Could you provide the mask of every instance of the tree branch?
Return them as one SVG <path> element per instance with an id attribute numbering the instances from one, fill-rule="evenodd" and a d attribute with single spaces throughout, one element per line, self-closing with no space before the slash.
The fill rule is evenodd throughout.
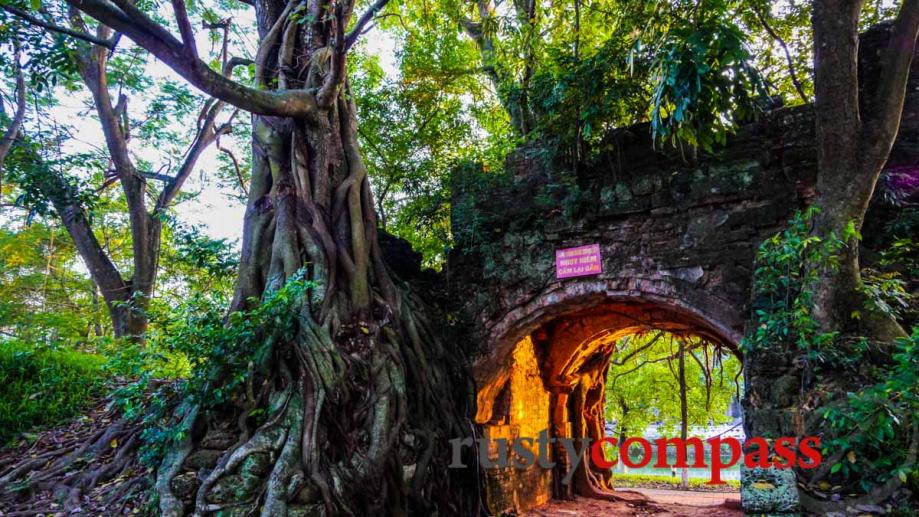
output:
<path id="1" fill-rule="evenodd" d="M 69 4 L 81 10 L 102 23 L 125 35 L 159 59 L 201 91 L 242 109 L 256 114 L 311 118 L 317 111 L 315 95 L 304 90 L 266 91 L 248 87 L 226 78 L 219 72 L 213 70 L 199 59 L 189 59 L 183 49 L 184 45 L 167 31 L 125 0 L 116 0 L 117 4 L 109 0 L 66 0 Z"/>
<path id="2" fill-rule="evenodd" d="M 14 65 L 16 76 L 16 110 L 9 126 L 4 133 L 0 145 L 0 194 L 2 194 L 2 183 L 5 160 L 13 144 L 17 137 L 23 122 L 26 111 L 26 92 L 25 75 L 20 62 L 20 56 L 21 52 L 19 42 L 14 40 Z"/>
<path id="3" fill-rule="evenodd" d="M 349 50 L 361 35 L 365 27 L 376 15 L 380 11 L 388 4 L 389 0 L 377 0 L 374 4 L 367 9 L 358 19 L 353 29 L 349 32 L 345 38 L 345 51 Z"/>
<path id="4" fill-rule="evenodd" d="M 184 0 L 171 0 L 176 20 L 181 36 L 184 48 L 190 58 L 197 60 L 198 56 L 194 35 L 187 12 Z"/>
<path id="5" fill-rule="evenodd" d="M 176 175 L 168 178 L 154 208 L 154 213 L 162 212 L 170 205 L 181 190 L 184 183 L 193 171 L 198 159 L 207 146 L 218 140 L 221 135 L 229 133 L 232 127 L 232 122 L 239 111 L 235 109 L 226 122 L 220 126 L 216 127 L 216 119 L 225 105 L 225 101 L 216 101 L 212 98 L 206 101 L 198 116 L 197 132 L 193 141 L 186 153 L 185 158 Z M 229 78 L 235 66 L 251 63 L 251 60 L 236 57 L 228 59 L 228 35 L 230 20 L 226 19 L 216 24 L 204 25 L 209 29 L 223 29 L 223 41 L 221 50 L 222 72 L 225 78 Z M 185 0 L 172 0 L 177 3 Z"/>
<path id="6" fill-rule="evenodd" d="M 46 177 L 37 183 L 40 190 L 52 203 L 61 220 L 74 242 L 76 248 L 88 270 L 94 282 L 99 288 L 105 300 L 110 307 L 114 301 L 126 299 L 129 295 L 127 285 L 117 268 L 107 255 L 97 239 L 84 210 L 74 194 L 73 188 L 62 176 L 51 171 L 41 161 L 39 165 L 46 170 Z"/>
<path id="7" fill-rule="evenodd" d="M 351 15 L 353 7 L 353 0 L 338 3 L 336 9 L 336 19 L 334 25 L 335 36 L 331 48 L 332 52 L 329 61 L 329 72 L 325 79 L 323 84 L 316 96 L 318 105 L 323 108 L 330 108 L 338 95 L 339 87 L 343 79 L 347 49 L 345 45 L 345 28 Z"/>
<path id="8" fill-rule="evenodd" d="M 220 141 L 218 136 L 216 140 L 216 148 L 227 155 L 231 161 L 233 165 L 239 185 L 244 195 L 248 197 L 248 189 L 242 174 L 238 159 L 230 149 L 221 146 Z"/>
<path id="9" fill-rule="evenodd" d="M 181 190 L 184 183 L 193 171 L 195 166 L 203 151 L 221 135 L 228 133 L 231 129 L 231 124 L 238 111 L 233 112 L 227 122 L 216 128 L 216 118 L 224 106 L 224 102 L 217 102 L 209 107 L 205 107 L 207 114 L 204 118 L 204 122 L 195 137 L 185 156 L 185 159 L 176 174 L 164 187 L 157 201 L 154 211 L 159 212 L 164 210 L 170 205 Z"/>
<path id="10" fill-rule="evenodd" d="M 237 57 L 233 57 L 228 60 L 223 68 L 223 75 L 228 78 L 231 78 L 233 69 L 237 66 L 247 66 L 255 63 L 252 59 Z"/>
<path id="11" fill-rule="evenodd" d="M 43 20 L 17 8 L 7 5 L 4 3 L 0 3 L 0 8 L 30 23 L 41 27 L 51 31 L 63 34 L 91 43 L 105 47 L 113 51 L 117 43 L 115 38 L 108 39 L 104 39 L 82 32 L 75 31 L 68 28 L 59 26 Z"/>
<path id="12" fill-rule="evenodd" d="M 630 352 L 624 357 L 618 360 L 612 360 L 611 364 L 618 366 L 622 366 L 628 362 L 629 360 L 637 354 L 649 348 L 655 344 L 663 335 L 663 331 L 658 331 L 654 337 L 648 342 L 646 344 L 635 349 Z"/>
<path id="13" fill-rule="evenodd" d="M 763 14 L 758 8 L 754 8 L 753 10 L 756 17 L 767 33 L 771 37 L 780 45 L 784 52 L 791 80 L 799 96 L 805 104 L 811 102 L 806 95 L 796 73 L 792 57 L 787 45 L 783 38 L 774 31 Z"/>

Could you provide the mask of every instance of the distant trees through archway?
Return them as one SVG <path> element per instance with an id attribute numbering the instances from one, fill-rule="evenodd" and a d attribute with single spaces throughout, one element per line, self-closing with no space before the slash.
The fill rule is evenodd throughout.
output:
<path id="1" fill-rule="evenodd" d="M 742 434 L 739 402 L 742 395 L 742 363 L 735 353 L 719 344 L 695 335 L 656 330 L 643 332 L 621 338 L 617 344 L 615 354 L 611 357 L 605 385 L 605 429 L 607 436 L 617 437 L 620 444 L 630 436 L 652 438 L 697 436 L 704 439 L 721 434 Z M 683 487 L 687 487 L 691 473 L 689 468 L 668 470 L 649 465 L 638 472 L 679 476 Z M 675 446 L 668 449 L 667 465 L 673 465 L 676 455 Z M 690 447 L 688 460 L 691 465 L 695 459 Z"/>

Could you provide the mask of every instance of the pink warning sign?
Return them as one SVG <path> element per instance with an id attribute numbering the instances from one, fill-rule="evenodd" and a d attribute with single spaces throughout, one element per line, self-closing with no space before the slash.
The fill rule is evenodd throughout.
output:
<path id="1" fill-rule="evenodd" d="M 556 250 L 556 278 L 560 279 L 583 276 L 594 275 L 602 273 L 602 266 L 599 243 L 576 247 Z"/>

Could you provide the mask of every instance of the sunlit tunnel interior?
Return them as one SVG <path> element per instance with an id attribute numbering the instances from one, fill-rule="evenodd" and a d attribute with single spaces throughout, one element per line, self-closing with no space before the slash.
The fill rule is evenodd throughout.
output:
<path id="1" fill-rule="evenodd" d="M 675 468 L 677 451 L 673 445 L 666 449 L 666 467 L 656 466 L 661 450 L 653 441 L 660 438 L 696 437 L 702 440 L 728 436 L 743 440 L 742 414 L 739 402 L 743 391 L 742 360 L 735 344 L 727 341 L 698 317 L 677 309 L 644 302 L 611 302 L 548 320 L 516 344 L 510 362 L 491 384 L 480 389 L 478 419 L 492 459 L 503 453 L 496 444 L 505 439 L 512 458 L 516 441 L 546 435 L 553 438 L 571 438 L 579 447 L 580 461 L 556 441 L 547 450 L 554 466 L 547 468 L 536 463 L 527 467 L 486 468 L 486 498 L 491 509 L 526 509 L 552 500 L 579 497 L 603 498 L 622 489 L 639 490 L 636 485 L 674 489 L 701 488 L 710 477 L 706 468 Z M 617 446 L 626 443 L 630 458 L 620 462 L 620 449 L 604 442 L 604 459 L 616 465 L 604 469 L 588 459 L 589 451 L 581 453 L 580 446 L 607 438 L 615 439 Z M 736 465 L 721 474 L 726 483 L 719 491 L 736 491 L 740 472 Z M 644 438 L 652 444 L 651 456 L 633 438 Z M 696 464 L 696 449 L 687 447 L 689 466 Z M 536 456 L 539 445 L 526 440 L 517 447 L 529 447 Z M 711 447 L 703 448 L 706 464 L 710 460 Z"/>

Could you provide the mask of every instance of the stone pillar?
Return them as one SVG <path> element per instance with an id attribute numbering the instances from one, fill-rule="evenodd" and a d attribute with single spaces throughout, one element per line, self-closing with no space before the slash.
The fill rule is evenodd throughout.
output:
<path id="1" fill-rule="evenodd" d="M 801 372 L 794 364 L 794 354 L 786 351 L 780 346 L 775 349 L 752 351 L 745 356 L 745 396 L 742 403 L 745 434 L 748 438 L 763 437 L 771 444 L 774 439 L 784 436 L 800 436 L 806 431 L 801 428 L 801 418 L 796 418 L 799 412 L 799 396 L 801 388 Z M 746 515 L 772 515 L 785 517 L 800 514 L 800 506 L 796 476 L 793 469 L 761 468 L 749 468 L 741 465 L 741 503 Z"/>

